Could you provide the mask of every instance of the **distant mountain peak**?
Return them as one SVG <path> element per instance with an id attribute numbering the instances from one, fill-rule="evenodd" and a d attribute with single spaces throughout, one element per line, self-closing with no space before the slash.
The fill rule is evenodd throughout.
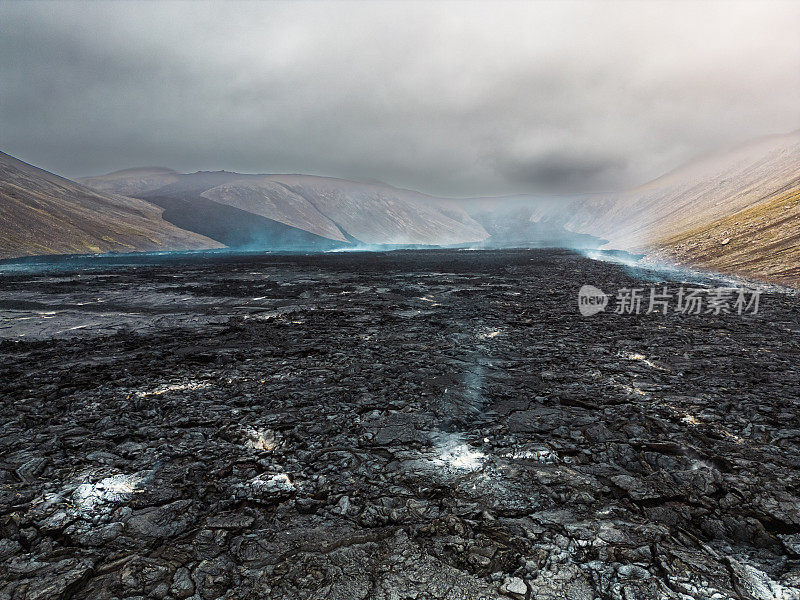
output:
<path id="1" fill-rule="evenodd" d="M 141 167 L 136 167 L 119 170 L 104 175 L 96 176 L 97 177 L 105 177 L 127 175 L 133 175 L 149 173 L 168 174 L 178 174 L 178 172 L 170 168 L 157 166 L 143 166 Z"/>

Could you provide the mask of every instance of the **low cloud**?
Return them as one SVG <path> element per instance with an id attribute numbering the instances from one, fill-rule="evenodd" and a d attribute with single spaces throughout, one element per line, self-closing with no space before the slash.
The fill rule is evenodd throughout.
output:
<path id="1" fill-rule="evenodd" d="M 589 189 L 601 192 L 616 183 L 625 163 L 612 157 L 594 156 L 579 156 L 556 153 L 524 161 L 505 161 L 500 164 L 503 174 L 508 180 L 519 182 L 537 190 L 553 192 L 585 191 Z"/>
<path id="2" fill-rule="evenodd" d="M 302 172 L 382 181 L 448 196 L 553 191 L 591 191 L 628 187 L 656 176 L 695 155 L 723 148 L 758 135 L 790 131 L 800 126 L 800 7 L 795 3 L 436 3 L 431 6 L 420 3 L 4 3 L 0 7 L 0 149 L 71 178 L 139 165 L 163 165 L 185 171 L 221 169 L 249 172 Z"/>

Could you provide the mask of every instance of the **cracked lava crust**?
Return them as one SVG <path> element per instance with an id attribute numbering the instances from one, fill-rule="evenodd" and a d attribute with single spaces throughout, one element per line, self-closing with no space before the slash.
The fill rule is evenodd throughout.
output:
<path id="1" fill-rule="evenodd" d="M 756 599 L 800 597 L 800 373 L 800 301 L 792 293 L 767 292 L 757 315 L 600 315 L 580 317 L 576 291 L 585 283 L 608 291 L 640 284 L 643 274 L 561 250 L 532 251 L 425 251 L 297 256 L 231 256 L 167 259 L 162 263 L 0 276 L 0 599 L 96 598 L 365 599 Z"/>

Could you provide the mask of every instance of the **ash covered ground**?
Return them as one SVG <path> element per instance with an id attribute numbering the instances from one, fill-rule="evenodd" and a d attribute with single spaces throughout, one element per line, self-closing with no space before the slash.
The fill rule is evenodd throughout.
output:
<path id="1" fill-rule="evenodd" d="M 768 292 L 757 315 L 578 315 L 576 298 L 583 283 L 611 291 L 657 277 L 563 251 L 421 251 L 303 256 L 200 256 L 149 264 L 0 275 L 0 598 L 351 599 L 516 599 L 800 598 L 800 301 L 795 294 Z"/>

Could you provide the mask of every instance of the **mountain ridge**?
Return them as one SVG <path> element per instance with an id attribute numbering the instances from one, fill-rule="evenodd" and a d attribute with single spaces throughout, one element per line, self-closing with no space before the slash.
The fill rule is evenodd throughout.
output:
<path id="1" fill-rule="evenodd" d="M 459 199 L 438 197 L 378 182 L 299 174 L 245 174 L 227 171 L 202 171 L 186 174 L 161 166 L 137 167 L 81 179 L 78 184 L 3 154 L 5 163 L 35 170 L 51 189 L 51 212 L 59 194 L 67 205 L 78 197 L 97 203 L 96 214 L 83 217 L 103 221 L 104 209 L 123 219 L 126 210 L 154 223 L 162 222 L 173 229 L 159 231 L 182 248 L 180 239 L 194 247 L 270 248 L 274 249 L 422 245 L 484 247 L 554 245 L 576 247 L 594 244 L 646 253 L 687 265 L 756 277 L 800 287 L 793 261 L 798 261 L 795 210 L 800 198 L 800 129 L 787 134 L 763 136 L 725 152 L 700 156 L 642 185 L 620 192 L 557 197 L 527 194 Z M 24 239 L 7 235 L 0 254 L 116 250 L 148 248 L 161 242 L 131 244 L 123 240 L 38 245 L 47 236 L 36 234 Z M 7 170 L 1 174 L 7 213 L 12 202 L 13 177 Z M 25 223 L 31 216 L 19 214 L 11 219 Z M 49 228 L 58 229 L 58 220 L 51 220 Z"/>
<path id="2" fill-rule="evenodd" d="M 34 255 L 97 252 L 144 251 L 171 249 L 183 250 L 220 247 L 219 243 L 194 233 L 178 228 L 162 219 L 160 209 L 144 201 L 119 195 L 99 192 L 0 152 L 0 258 Z"/>
<path id="3" fill-rule="evenodd" d="M 145 200 L 172 198 L 203 198 L 242 210 L 343 243 L 350 237 L 364 244 L 415 245 L 451 245 L 481 242 L 490 235 L 461 208 L 445 200 L 414 191 L 373 182 L 362 182 L 321 176 L 293 174 L 242 174 L 223 171 L 186 174 L 148 174 L 147 178 L 121 173 L 82 179 L 85 184 L 103 190 L 132 193 Z"/>

